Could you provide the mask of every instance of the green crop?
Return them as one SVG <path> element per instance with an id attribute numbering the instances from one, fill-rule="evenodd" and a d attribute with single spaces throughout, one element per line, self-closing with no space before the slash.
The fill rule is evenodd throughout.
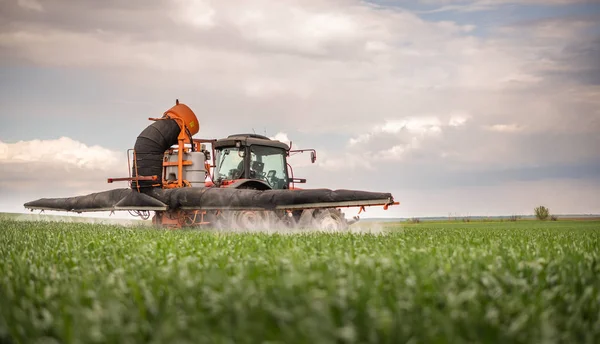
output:
<path id="1" fill-rule="evenodd" d="M 411 343 L 600 343 L 600 224 L 596 222 L 537 222 L 392 225 L 385 234 L 314 233 L 300 234 L 234 234 L 181 230 L 177 231 L 100 225 L 3 221 L 0 225 L 0 343 L 135 343 L 338 343 L 342 342 Z"/>

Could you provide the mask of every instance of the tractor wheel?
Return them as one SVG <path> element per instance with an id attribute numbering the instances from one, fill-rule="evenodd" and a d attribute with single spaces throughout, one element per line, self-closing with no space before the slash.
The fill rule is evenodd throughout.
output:
<path id="1" fill-rule="evenodd" d="M 264 225 L 264 221 L 263 217 L 260 212 L 254 211 L 240 211 L 235 213 L 235 223 L 237 228 L 244 230 L 254 230 L 261 229 Z"/>
<path id="2" fill-rule="evenodd" d="M 343 215 L 340 210 L 334 209 L 324 209 L 315 214 L 314 223 L 317 229 L 321 229 L 327 231 L 342 231 L 347 229 L 348 225 Z"/>

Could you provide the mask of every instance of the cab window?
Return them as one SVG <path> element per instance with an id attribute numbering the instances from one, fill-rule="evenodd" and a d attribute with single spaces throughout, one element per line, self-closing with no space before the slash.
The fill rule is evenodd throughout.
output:
<path id="1" fill-rule="evenodd" d="M 216 167 L 217 172 L 215 175 L 215 179 L 235 179 L 242 178 L 243 174 L 243 169 L 244 151 L 237 148 L 234 147 L 221 150 L 217 150 L 216 155 L 217 166 Z"/>
<path id="2" fill-rule="evenodd" d="M 279 148 L 255 145 L 252 145 L 250 151 L 250 178 L 266 181 L 273 189 L 283 189 L 288 187 L 287 167 L 285 161 L 285 151 Z"/>

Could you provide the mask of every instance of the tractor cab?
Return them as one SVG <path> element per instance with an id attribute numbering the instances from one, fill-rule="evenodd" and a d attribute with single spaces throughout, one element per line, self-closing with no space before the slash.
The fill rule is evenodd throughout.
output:
<path id="1" fill-rule="evenodd" d="M 241 180 L 255 180 L 260 182 L 254 184 L 260 188 L 269 189 L 288 189 L 291 181 L 288 172 L 287 158 L 290 148 L 287 144 L 261 135 L 253 134 L 230 135 L 226 138 L 215 141 L 214 145 L 215 153 L 215 166 L 213 180 L 218 187 L 232 184 Z"/>

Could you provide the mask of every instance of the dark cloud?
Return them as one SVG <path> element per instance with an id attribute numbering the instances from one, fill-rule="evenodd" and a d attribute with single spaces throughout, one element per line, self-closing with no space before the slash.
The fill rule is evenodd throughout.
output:
<path id="1" fill-rule="evenodd" d="M 82 1 L 54 0 L 45 0 L 37 2 L 43 9 L 39 11 L 25 8 L 16 1 L 4 1 L 0 3 L 0 16 L 5 24 L 17 28 L 28 26 L 41 27 L 79 32 L 88 32 L 98 30 L 103 30 L 119 32 L 132 32 L 146 30 L 153 27 L 160 27 L 158 20 L 162 18 L 164 23 L 164 9 L 169 7 L 169 1 L 163 0 L 133 1 L 100 1 L 86 0 Z M 155 21 L 158 25 L 147 25 Z"/>
<path id="2" fill-rule="evenodd" d="M 556 80 L 569 80 L 578 82 L 582 84 L 593 85 L 600 85 L 600 34 L 587 41 L 573 43 L 566 45 L 562 51 L 558 61 L 564 65 L 570 67 L 570 70 L 564 71 L 552 71 L 547 74 Z M 597 18 L 600 22 L 600 17 Z M 600 30 L 600 23 L 598 26 Z"/>
<path id="3" fill-rule="evenodd" d="M 539 63 L 531 65 L 541 76 L 556 84 L 570 84 L 597 85 L 600 81 L 600 14 L 592 13 L 588 14 L 557 16 L 532 20 L 524 20 L 508 24 L 504 27 L 508 34 L 522 36 L 531 45 L 540 47 L 541 54 L 535 58 Z"/>

